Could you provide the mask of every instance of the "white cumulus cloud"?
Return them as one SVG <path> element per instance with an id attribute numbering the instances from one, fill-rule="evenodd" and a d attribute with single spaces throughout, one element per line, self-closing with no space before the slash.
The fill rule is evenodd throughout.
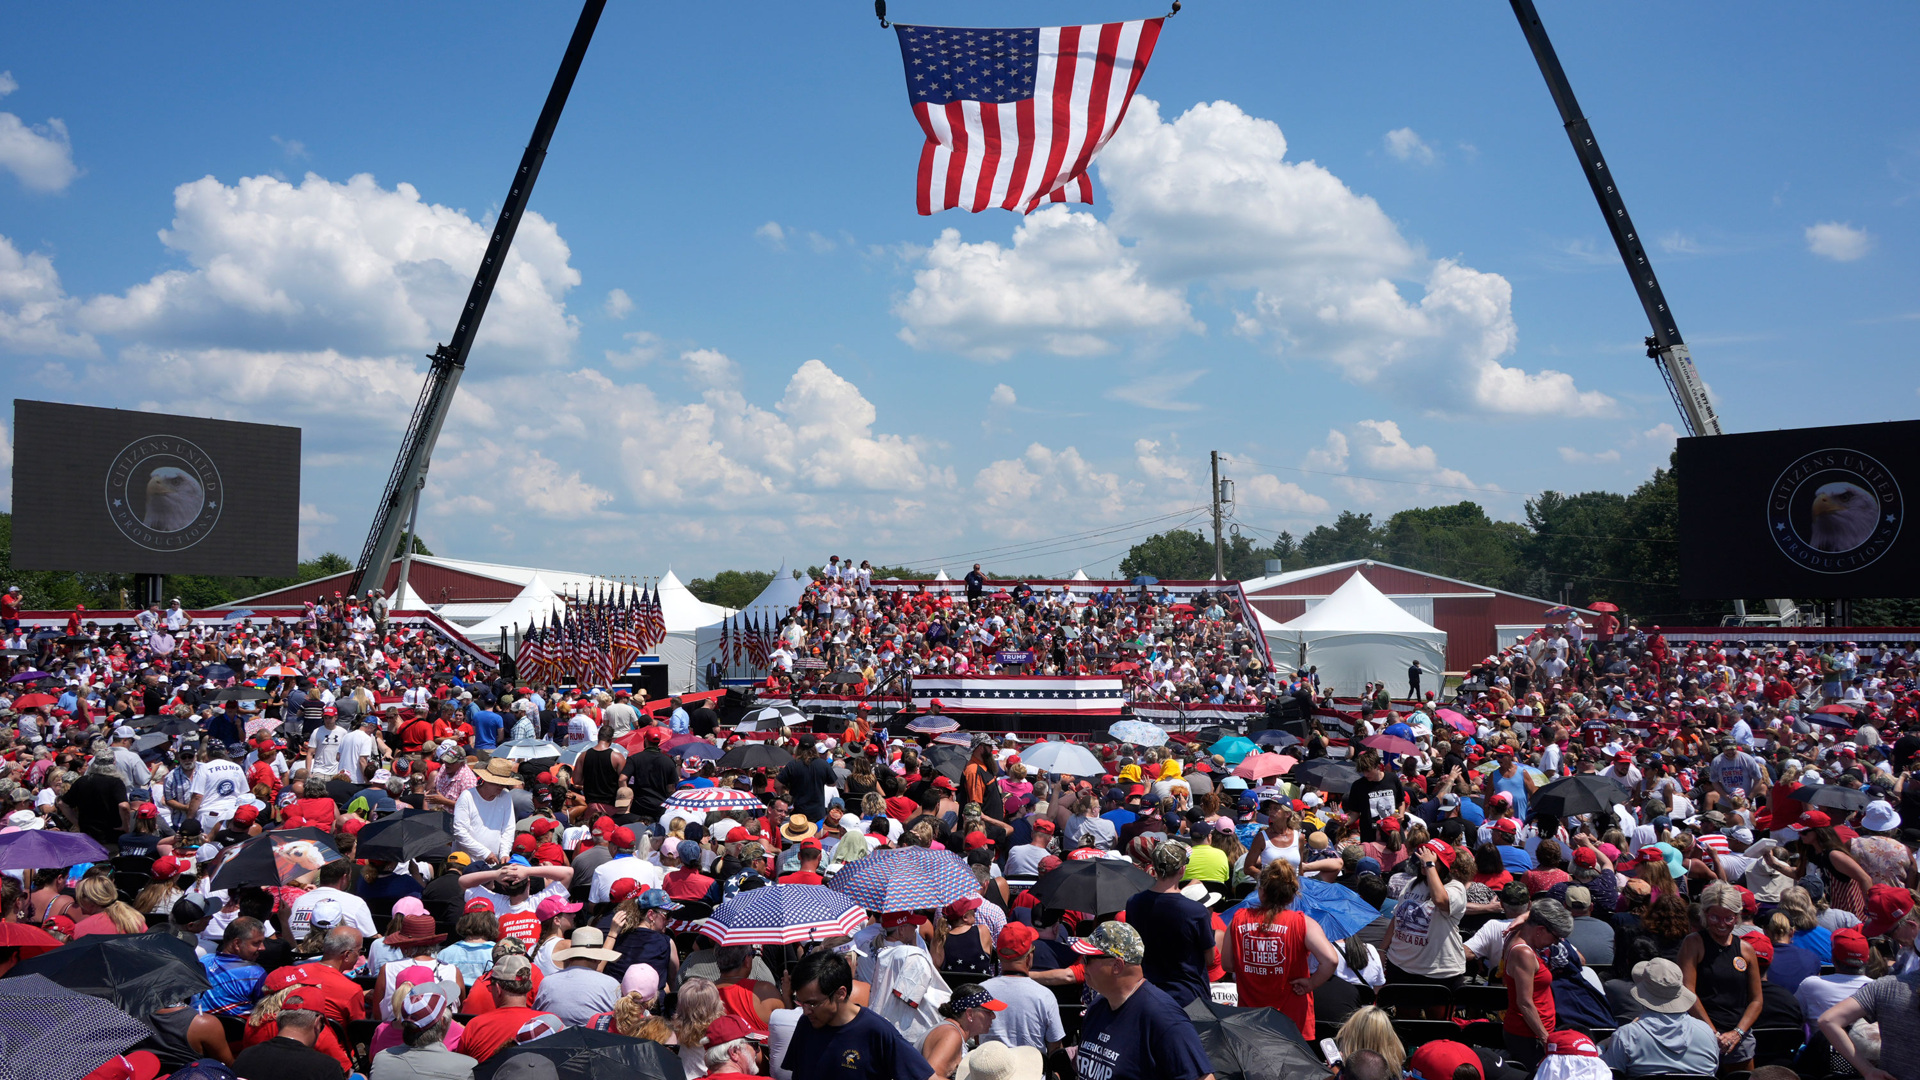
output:
<path id="1" fill-rule="evenodd" d="M 311 173 L 298 185 L 269 176 L 245 177 L 230 187 L 209 176 L 175 188 L 173 223 L 159 238 L 192 268 L 165 271 L 119 295 L 94 296 L 81 309 L 85 329 L 161 345 L 292 350 L 335 349 L 348 354 L 425 353 L 452 333 L 490 232 L 462 211 L 426 202 L 410 183 L 386 190 L 365 173 L 336 184 Z M 523 218 L 495 290 L 474 353 L 494 364 L 550 366 L 566 359 L 578 332 L 577 320 L 565 312 L 565 294 L 581 281 L 566 244 L 550 221 L 530 212 Z"/>
<path id="2" fill-rule="evenodd" d="M 50 257 L 37 253 L 22 255 L 6 236 L 0 236 L 0 350 L 19 353 L 87 357 L 98 355 L 98 345 L 90 335 L 70 329 L 68 322 L 76 303 L 65 293 Z"/>
<path id="3" fill-rule="evenodd" d="M 1158 411 L 1197 411 L 1203 406 L 1194 402 L 1179 400 L 1178 395 L 1207 373 L 1206 368 L 1191 371 L 1149 375 L 1109 389 L 1103 395 L 1109 400 L 1119 401 Z"/>
<path id="4" fill-rule="evenodd" d="M 1602 451 L 1587 451 L 1568 446 L 1560 446 L 1557 451 L 1563 460 L 1572 464 L 1593 464 L 1618 462 L 1622 455 L 1618 449 L 1610 449 Z"/>
<path id="5" fill-rule="evenodd" d="M 956 229 L 946 229 L 924 256 L 913 290 L 893 308 L 905 324 L 899 337 L 913 346 L 947 349 L 991 360 L 1004 360 L 1028 346 L 1071 357 L 1110 352 L 1113 334 L 1130 331 L 1171 332 L 1201 329 L 1191 316 L 1183 290 L 1152 285 L 1109 228 L 1090 215 L 1055 206 L 1034 213 L 1016 227 L 1010 248 L 994 242 L 965 243 Z"/>
<path id="6" fill-rule="evenodd" d="M 1013 388 L 1005 383 L 1000 383 L 995 386 L 990 395 L 990 405 L 1001 408 L 1009 408 L 1017 404 L 1017 395 Z"/>
<path id="7" fill-rule="evenodd" d="M 1399 160 L 1424 165 L 1433 163 L 1437 157 L 1435 149 L 1408 126 L 1388 131 L 1383 140 L 1387 152 Z"/>
<path id="8" fill-rule="evenodd" d="M 73 162 L 70 136 L 64 122 L 54 117 L 42 125 L 29 125 L 11 112 L 0 112 L 0 168 L 13 173 L 18 181 L 31 191 L 56 192 L 64 189 L 80 174 Z M 7 71 L 0 71 L 0 97 L 4 97 L 18 89 L 18 81 Z"/>
<path id="9" fill-rule="evenodd" d="M 1828 221 L 1814 224 L 1806 228 L 1804 234 L 1809 251 L 1818 256 L 1841 262 L 1854 261 L 1866 255 L 1872 247 L 1873 239 L 1867 231 L 1853 227 L 1850 223 Z"/>
<path id="10" fill-rule="evenodd" d="M 608 317 L 616 320 L 623 319 L 633 310 L 634 304 L 629 295 L 621 288 L 613 288 L 608 292 L 603 305 L 603 310 Z"/>
<path id="11" fill-rule="evenodd" d="M 1240 499 L 1262 509 L 1301 514 L 1321 515 L 1331 510 L 1331 504 L 1323 497 L 1307 491 L 1296 483 L 1283 481 L 1271 474 L 1257 474 L 1244 482 Z"/>
<path id="12" fill-rule="evenodd" d="M 1113 209 L 1106 221 L 1058 206 L 1033 214 L 1015 228 L 1012 245 L 963 242 L 952 229 L 921 256 L 913 290 L 895 305 L 908 343 L 999 360 L 1024 350 L 1080 355 L 1114 350 L 1124 338 L 1202 332 L 1186 301 L 1191 289 L 1225 292 L 1235 312 L 1235 332 L 1282 352 L 1325 362 L 1353 382 L 1426 403 L 1524 415 L 1593 416 L 1614 412 L 1612 398 L 1578 388 L 1565 372 L 1529 372 L 1501 362 L 1519 346 L 1508 280 L 1449 259 L 1430 260 L 1408 242 L 1380 206 L 1316 163 L 1290 161 L 1281 128 L 1228 102 L 1203 103 L 1168 121 L 1153 100 L 1136 96 L 1124 126 L 1095 164 Z"/>

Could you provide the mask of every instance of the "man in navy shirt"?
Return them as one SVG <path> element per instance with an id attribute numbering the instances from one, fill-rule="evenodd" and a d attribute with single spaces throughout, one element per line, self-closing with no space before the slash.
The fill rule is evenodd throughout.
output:
<path id="1" fill-rule="evenodd" d="M 1188 862 L 1188 845 L 1177 841 L 1165 841 L 1155 846 L 1151 857 L 1155 886 L 1132 897 L 1125 906 L 1126 921 L 1142 942 L 1143 958 L 1145 976 L 1180 1008 L 1195 999 L 1210 997 L 1211 992 L 1207 976 L 1217 944 L 1210 910 L 1180 893 L 1178 888 Z"/>
<path id="2" fill-rule="evenodd" d="M 1131 924 L 1107 922 L 1073 945 L 1075 952 L 1083 956 L 1088 987 L 1100 996 L 1085 1012 L 1075 1069 L 1080 1080 L 1213 1080 L 1213 1069 L 1193 1024 L 1171 997 L 1147 980 L 1140 965 L 1146 951 L 1140 937 Z"/>
<path id="3" fill-rule="evenodd" d="M 799 1080 L 931 1080 L 934 1069 L 892 1023 L 852 1001 L 853 972 L 844 955 L 821 950 L 804 957 L 791 974 L 795 1002 L 803 1014 L 781 1065 Z"/>

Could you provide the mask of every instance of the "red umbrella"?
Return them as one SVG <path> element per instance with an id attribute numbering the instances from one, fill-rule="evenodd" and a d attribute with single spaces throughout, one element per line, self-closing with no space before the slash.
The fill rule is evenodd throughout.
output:
<path id="1" fill-rule="evenodd" d="M 1441 720 L 1457 731 L 1469 735 L 1475 734 L 1477 728 L 1473 721 L 1457 711 L 1449 709 L 1439 709 L 1436 714 Z"/>
<path id="2" fill-rule="evenodd" d="M 0 922 L 0 948 L 16 947 L 21 950 L 20 959 L 26 959 L 60 947 L 62 943 L 38 927 L 28 924 L 13 922 Z"/>
<path id="3" fill-rule="evenodd" d="M 1616 613 L 1620 610 L 1616 605 L 1610 602 L 1602 601 L 1597 601 L 1588 605 L 1589 609 L 1596 612 Z"/>
<path id="4" fill-rule="evenodd" d="M 52 706 L 57 704 L 58 700 L 55 696 L 41 693 L 34 693 L 25 695 L 14 700 L 13 707 L 17 710 L 45 706 Z"/>
<path id="5" fill-rule="evenodd" d="M 1123 661 L 1112 665 L 1107 669 L 1111 672 L 1129 672 L 1139 670 L 1140 665 L 1132 661 Z"/>
<path id="6" fill-rule="evenodd" d="M 1412 754 L 1417 753 L 1417 748 L 1413 742 L 1402 737 L 1384 734 L 1380 734 L 1368 738 L 1362 741 L 1363 745 L 1383 752 L 1401 754 Z"/>
<path id="7" fill-rule="evenodd" d="M 1817 714 L 1838 715 L 1851 717 L 1857 714 L 1857 710 L 1844 704 L 1834 703 L 1825 705 L 1813 711 Z"/>

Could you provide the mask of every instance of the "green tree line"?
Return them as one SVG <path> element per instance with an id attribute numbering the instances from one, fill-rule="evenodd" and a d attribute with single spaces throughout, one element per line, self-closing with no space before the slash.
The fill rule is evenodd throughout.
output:
<path id="1" fill-rule="evenodd" d="M 45 571 L 16 571 L 11 563 L 12 514 L 0 511 L 0 587 L 17 584 L 22 590 L 22 607 L 29 610 L 66 610 L 83 603 L 91 610 L 123 609 L 123 595 L 132 600 L 136 575 L 95 572 Z M 353 565 L 347 558 L 331 551 L 298 563 L 294 577 L 235 577 L 179 574 L 165 577 L 168 597 L 178 596 L 187 609 L 203 609 L 353 569 Z M 415 554 L 433 554 L 415 537 Z"/>

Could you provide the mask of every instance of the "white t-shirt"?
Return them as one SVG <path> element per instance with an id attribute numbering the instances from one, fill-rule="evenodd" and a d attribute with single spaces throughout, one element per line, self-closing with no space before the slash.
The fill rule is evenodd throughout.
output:
<path id="1" fill-rule="evenodd" d="M 309 740 L 312 756 L 312 774 L 320 778 L 329 778 L 340 771 L 340 753 L 343 739 L 348 732 L 336 726 L 331 728 L 323 725 L 314 730 Z"/>
<path id="2" fill-rule="evenodd" d="M 341 773 L 349 780 L 357 784 L 366 784 L 366 775 L 361 765 L 363 759 L 373 754 L 375 749 L 375 738 L 362 729 L 346 733 L 339 741 L 338 760 Z"/>
<path id="3" fill-rule="evenodd" d="M 1465 949 L 1457 930 L 1467 904 L 1465 886 L 1448 880 L 1445 887 L 1449 900 L 1447 911 L 1441 913 L 1424 883 L 1416 884 L 1395 910 L 1387 942 L 1386 960 L 1407 973 L 1440 978 L 1463 974 L 1465 970 Z"/>
<path id="4" fill-rule="evenodd" d="M 230 818 L 249 789 L 245 770 L 237 763 L 225 759 L 201 763 L 195 773 L 188 790 L 189 802 L 194 794 L 201 797 L 199 812 L 203 822 Z"/>
<path id="5" fill-rule="evenodd" d="M 295 939 L 304 939 L 311 928 L 311 918 L 314 907 L 322 900 L 331 899 L 339 903 L 343 921 L 359 930 L 370 939 L 379 933 L 366 902 L 358 896 L 330 887 L 321 887 L 309 891 L 296 900 L 289 917 L 289 926 Z"/>
<path id="6" fill-rule="evenodd" d="M 664 884 L 665 871 L 660 865 L 632 855 L 612 859 L 595 869 L 590 890 L 589 902 L 597 904 L 611 902 L 610 890 L 615 882 L 625 879 L 636 879 L 646 888 L 661 888 Z"/>
<path id="7" fill-rule="evenodd" d="M 520 912 L 536 912 L 541 901 L 553 895 L 564 899 L 569 895 L 569 888 L 556 881 L 548 880 L 544 887 L 536 892 L 531 888 L 516 900 L 485 886 L 476 886 L 465 890 L 465 900 L 484 899 L 493 905 L 496 916 Z"/>

